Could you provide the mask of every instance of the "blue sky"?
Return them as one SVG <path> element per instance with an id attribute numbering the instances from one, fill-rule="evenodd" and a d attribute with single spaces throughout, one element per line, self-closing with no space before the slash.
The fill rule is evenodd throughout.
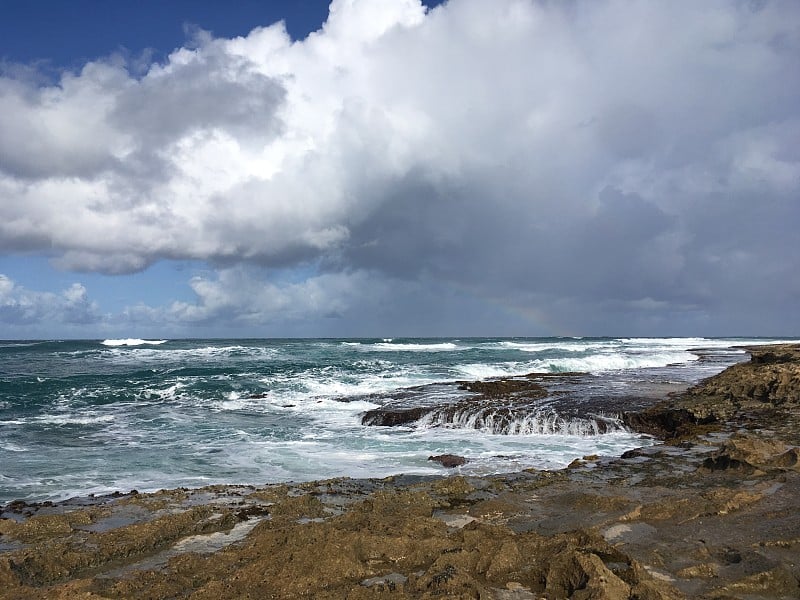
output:
<path id="1" fill-rule="evenodd" d="M 160 60 L 186 41 L 185 30 L 187 26 L 198 26 L 220 37 L 245 36 L 256 26 L 283 20 L 293 38 L 298 39 L 319 28 L 327 18 L 329 1 L 323 0 L 277 1 L 237 0 L 227 3 L 198 0 L 141 0 L 134 2 L 91 0 L 1 0 L 3 18 L 0 22 L 1 55 L 5 60 L 24 63 L 46 61 L 54 67 L 80 67 L 84 62 L 122 50 L 137 56 L 147 48 Z"/>
<path id="2" fill-rule="evenodd" d="M 349 0 L 293 2 L 45 2 L 0 1 L 0 338 L 219 336 L 584 335 L 797 335 L 800 331 L 800 238 L 800 157 L 796 143 L 800 130 L 800 6 L 791 1 L 693 3 L 601 0 L 553 3 L 536 0 Z"/>

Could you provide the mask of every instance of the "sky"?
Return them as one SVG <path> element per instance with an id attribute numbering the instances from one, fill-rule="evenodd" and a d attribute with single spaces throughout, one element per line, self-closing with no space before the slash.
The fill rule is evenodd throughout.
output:
<path id="1" fill-rule="evenodd" d="M 422 3 L 418 0 L 205 1 L 0 0 L 0 338 L 524 336 L 798 336 L 800 329 L 800 5 L 796 0 L 564 0 L 454 0 Z"/>

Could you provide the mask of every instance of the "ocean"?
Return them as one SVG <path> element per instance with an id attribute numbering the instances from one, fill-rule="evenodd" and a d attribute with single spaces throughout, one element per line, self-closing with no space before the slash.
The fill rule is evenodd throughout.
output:
<path id="1" fill-rule="evenodd" d="M 424 475 L 452 473 L 428 457 L 449 452 L 469 459 L 456 472 L 474 474 L 510 472 L 526 468 L 557 469 L 584 455 L 616 456 L 654 440 L 626 430 L 615 417 L 622 411 L 641 407 L 746 358 L 739 346 L 785 341 L 759 338 L 491 338 L 429 339 L 164 340 L 0 341 L 0 505 L 16 499 L 30 501 L 61 500 L 80 495 L 202 486 L 216 483 L 259 484 L 341 477 L 383 477 L 399 473 Z M 457 382 L 531 374 L 581 373 L 548 379 L 549 397 L 521 404 L 460 410 L 446 418 L 426 416 L 394 427 L 361 424 L 365 412 L 379 408 L 445 407 L 475 396 Z"/>

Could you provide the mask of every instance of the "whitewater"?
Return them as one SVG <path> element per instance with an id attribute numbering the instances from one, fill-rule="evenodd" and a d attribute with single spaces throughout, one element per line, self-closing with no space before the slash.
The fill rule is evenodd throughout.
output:
<path id="1" fill-rule="evenodd" d="M 743 346 L 787 341 L 758 338 L 542 338 L 222 340 L 129 339 L 0 342 L 0 502 L 58 500 L 80 495 L 230 483 L 257 484 L 339 477 L 383 477 L 395 474 L 441 475 L 448 471 L 427 457 L 451 452 L 470 460 L 457 472 L 473 474 L 508 472 L 527 468 L 558 469 L 585 455 L 615 456 L 653 441 L 628 431 L 616 422 L 614 413 L 652 403 L 668 391 L 678 390 L 746 358 Z M 553 397 L 518 414 L 500 404 L 443 418 L 444 407 L 470 397 L 456 382 L 568 372 L 580 374 L 548 383 Z M 398 427 L 364 425 L 366 411 L 387 407 L 439 406 L 440 410 Z M 590 425 L 598 415 L 612 426 L 599 429 Z"/>

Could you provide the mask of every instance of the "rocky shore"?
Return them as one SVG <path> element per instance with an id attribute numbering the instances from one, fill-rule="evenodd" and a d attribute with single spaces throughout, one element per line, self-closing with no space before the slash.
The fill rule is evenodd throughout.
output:
<path id="1" fill-rule="evenodd" d="M 663 439 L 662 443 L 626 453 L 620 458 L 585 456 L 560 472 L 530 471 L 487 477 L 452 476 L 443 478 L 396 477 L 379 480 L 337 480 L 266 486 L 220 486 L 84 498 L 57 504 L 12 503 L 0 509 L 0 598 L 330 598 L 440 598 L 549 599 L 800 598 L 800 347 L 781 345 L 750 349 L 751 361 L 740 363 L 686 391 L 639 412 L 619 415 L 625 426 Z M 547 383 L 534 385 L 514 383 L 477 386 L 482 402 L 519 394 L 543 394 Z"/>

